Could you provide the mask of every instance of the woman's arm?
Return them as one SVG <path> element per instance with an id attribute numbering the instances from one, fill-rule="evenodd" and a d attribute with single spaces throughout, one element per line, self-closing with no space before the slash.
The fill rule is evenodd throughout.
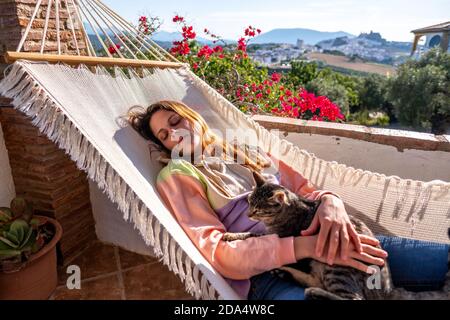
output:
<path id="1" fill-rule="evenodd" d="M 275 158 L 271 156 L 272 161 L 276 161 L 278 164 L 278 170 L 280 174 L 280 184 L 285 187 L 299 195 L 310 200 L 316 200 L 321 199 L 322 195 L 330 194 L 340 198 L 337 194 L 331 191 L 324 190 L 320 190 L 316 189 L 312 183 L 291 167 L 284 162 Z"/>
<path id="2" fill-rule="evenodd" d="M 281 238 L 273 234 L 229 242 L 221 240 L 226 230 L 209 203 L 205 191 L 205 187 L 199 179 L 185 171 L 172 168 L 174 170 L 166 170 L 164 174 L 158 176 L 157 189 L 167 206 L 188 236 L 205 257 L 217 271 L 227 278 L 239 280 L 248 279 L 252 276 L 284 265 L 296 262 L 294 247 L 294 237 Z"/>

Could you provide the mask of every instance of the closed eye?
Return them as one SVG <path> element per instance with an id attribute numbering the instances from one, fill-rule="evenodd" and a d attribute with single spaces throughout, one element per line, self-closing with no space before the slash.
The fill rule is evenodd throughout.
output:
<path id="1" fill-rule="evenodd" d="M 172 127 L 178 125 L 181 120 L 181 117 L 179 116 L 175 116 L 171 118 L 169 123 Z"/>
<path id="2" fill-rule="evenodd" d="M 177 114 L 173 114 L 168 120 L 168 123 L 170 127 L 172 127 L 177 126 L 180 122 L 182 117 Z M 160 130 L 159 140 L 161 141 L 165 141 L 169 136 L 167 130 L 163 129 Z"/>

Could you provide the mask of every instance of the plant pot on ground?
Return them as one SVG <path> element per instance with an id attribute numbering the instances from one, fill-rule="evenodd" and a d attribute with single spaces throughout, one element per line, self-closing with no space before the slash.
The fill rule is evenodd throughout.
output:
<path id="1" fill-rule="evenodd" d="M 34 215 L 31 205 L 21 198 L 16 198 L 11 201 L 10 208 L 4 207 L 0 208 L 0 300 L 9 300 L 48 299 L 57 286 L 57 272 L 56 245 L 62 235 L 62 227 L 56 220 L 43 216 Z"/>

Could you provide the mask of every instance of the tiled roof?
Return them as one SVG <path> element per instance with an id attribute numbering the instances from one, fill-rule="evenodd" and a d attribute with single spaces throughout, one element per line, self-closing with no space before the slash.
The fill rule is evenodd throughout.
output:
<path id="1" fill-rule="evenodd" d="M 413 33 L 427 33 L 432 32 L 449 31 L 450 29 L 450 21 L 449 21 L 442 23 L 426 27 L 410 31 Z"/>

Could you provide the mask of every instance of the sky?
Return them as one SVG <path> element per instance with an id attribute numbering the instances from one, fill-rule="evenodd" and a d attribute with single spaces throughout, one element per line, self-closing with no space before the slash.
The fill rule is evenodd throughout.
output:
<path id="1" fill-rule="evenodd" d="M 207 1 L 181 0 L 103 0 L 103 2 L 129 21 L 136 23 L 139 16 L 143 14 L 160 17 L 164 22 L 161 30 L 175 31 L 176 27 L 171 18 L 176 14 L 186 17 L 197 32 L 199 36 L 204 36 L 203 31 L 205 27 L 226 39 L 237 39 L 242 35 L 245 28 L 250 25 L 259 28 L 264 32 L 277 28 L 306 28 L 321 31 L 344 31 L 358 36 L 361 32 L 380 32 L 383 37 L 390 41 L 413 41 L 412 30 L 444 22 L 450 20 L 450 0 L 429 0 L 425 1 L 411 0 L 277 0 L 211 0 Z"/>

